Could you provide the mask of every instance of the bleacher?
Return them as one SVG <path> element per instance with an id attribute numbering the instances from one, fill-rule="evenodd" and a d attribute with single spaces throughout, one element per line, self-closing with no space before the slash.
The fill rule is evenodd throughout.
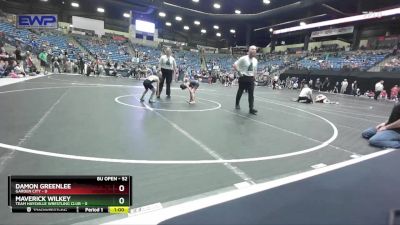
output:
<path id="1" fill-rule="evenodd" d="M 308 56 L 294 54 L 284 55 L 278 53 L 264 55 L 260 56 L 258 70 L 268 69 L 270 71 L 280 70 L 290 66 L 300 69 L 342 71 L 340 70 L 366 71 L 385 59 L 391 53 L 387 51 L 356 51 L 354 52 L 318 53 Z M 135 55 L 130 54 L 127 50 L 129 46 L 136 52 L 140 59 L 140 64 L 145 64 L 149 66 L 158 65 L 158 60 L 161 54 L 160 49 L 151 47 L 130 44 L 108 38 L 94 39 L 90 37 L 78 35 L 73 37 L 93 56 L 98 56 L 101 60 L 121 63 L 126 62 L 130 62 Z M 74 60 L 81 50 L 69 42 L 70 37 L 56 31 L 38 34 L 32 32 L 26 29 L 18 29 L 13 25 L 6 22 L 0 22 L 0 32 L 4 32 L 10 39 L 18 40 L 26 45 L 39 49 L 43 47 L 50 48 L 54 56 L 62 54 L 62 51 L 67 51 L 69 60 Z M 200 58 L 199 53 L 187 51 L 175 50 L 174 55 L 178 65 L 184 65 L 185 68 L 196 71 L 201 71 Z M 206 60 L 207 68 L 211 70 L 215 64 L 223 71 L 231 71 L 233 62 L 237 59 L 230 54 L 206 54 Z M 400 69 L 394 64 L 386 67 L 386 71 L 400 71 Z"/>
<path id="2" fill-rule="evenodd" d="M 386 63 L 382 69 L 383 71 L 392 72 L 400 72 L 400 56 L 395 56 L 398 58 L 394 58 L 390 60 L 390 61 Z"/>
<path id="3" fill-rule="evenodd" d="M 108 39 L 94 40 L 90 38 L 85 37 L 81 36 L 75 36 L 77 40 L 88 52 L 94 56 L 98 56 L 100 60 L 104 60 L 116 62 L 120 63 L 125 62 L 131 61 L 132 58 L 131 55 L 123 53 L 123 54 L 120 53 L 121 49 L 122 46 L 123 48 L 122 42 Z"/>
<path id="4" fill-rule="evenodd" d="M 60 55 L 62 54 L 62 50 L 67 50 L 68 55 L 66 56 L 71 60 L 75 60 L 76 58 L 76 54 L 80 51 L 78 47 L 71 45 L 70 44 L 67 37 L 63 35 L 57 34 L 59 35 L 55 35 L 49 36 L 50 35 L 41 36 L 39 39 L 39 43 L 42 44 L 45 42 L 48 42 L 52 48 L 52 53 L 55 55 Z"/>
<path id="5" fill-rule="evenodd" d="M 67 57 L 71 60 L 76 59 L 76 54 L 80 51 L 78 47 L 69 44 L 68 37 L 60 33 L 52 32 L 54 33 L 49 33 L 38 35 L 26 29 L 18 29 L 14 26 L 8 23 L 0 22 L 0 32 L 4 32 L 7 36 L 15 40 L 22 42 L 22 43 L 38 50 L 43 46 L 46 45 L 46 47 L 51 47 L 52 54 L 56 56 L 62 54 L 62 50 L 67 50 L 68 55 Z"/>
<path id="6" fill-rule="evenodd" d="M 388 56 L 389 52 L 382 52 L 378 53 L 371 51 L 359 51 L 357 52 L 349 52 L 339 53 L 337 56 L 328 54 L 321 54 L 314 56 L 307 57 L 303 59 L 298 62 L 298 68 L 314 69 L 319 70 L 326 70 L 339 71 L 344 69 L 351 70 L 366 71 L 377 64 L 383 60 Z"/>
<path id="7" fill-rule="evenodd" d="M 267 54 L 259 60 L 259 64 L 258 68 L 261 70 L 262 69 L 267 68 L 271 71 L 274 71 L 283 69 L 295 63 L 303 57 L 303 55 L 292 54 L 290 55 L 270 54 Z"/>
<path id="8" fill-rule="evenodd" d="M 145 63 L 152 66 L 154 65 L 158 65 L 158 61 L 161 54 L 161 53 L 160 49 L 155 48 L 146 46 L 136 45 L 132 44 L 132 48 L 136 51 L 142 54 L 142 58 L 141 63 Z M 144 56 L 145 54 L 145 58 Z"/>
<path id="9" fill-rule="evenodd" d="M 206 54 L 206 59 L 211 65 L 213 62 L 217 65 L 220 66 L 220 69 L 226 71 L 230 71 L 232 70 L 232 66 L 235 61 L 235 59 L 232 55 L 224 54 Z"/>
<path id="10" fill-rule="evenodd" d="M 183 65 L 191 70 L 199 71 L 200 69 L 200 59 L 198 53 L 187 51 L 179 51 L 175 53 L 175 58 L 178 65 Z"/>

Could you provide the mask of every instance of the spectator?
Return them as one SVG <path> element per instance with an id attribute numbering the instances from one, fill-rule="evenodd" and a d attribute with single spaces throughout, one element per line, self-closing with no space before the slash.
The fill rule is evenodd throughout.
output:
<path id="1" fill-rule="evenodd" d="M 394 85 L 396 86 L 392 87 L 391 92 L 390 99 L 396 101 L 398 100 L 398 96 L 399 90 L 398 85 Z"/>
<path id="2" fill-rule="evenodd" d="M 358 95 L 359 96 L 357 92 L 358 86 L 357 81 L 354 81 L 351 86 L 351 94 L 354 96 Z"/>
<path id="3" fill-rule="evenodd" d="M 53 74 L 56 68 L 57 70 L 58 71 L 56 72 L 61 73 L 60 64 L 57 57 L 56 57 L 54 58 L 53 59 L 53 63 L 52 70 Z"/>
<path id="4" fill-rule="evenodd" d="M 5 61 L 5 65 L 4 68 L 5 66 L 5 71 L 3 76 L 6 77 L 12 72 L 13 68 L 13 61 Z"/>
<path id="5" fill-rule="evenodd" d="M 333 93 L 339 93 L 339 82 L 336 82 L 333 90 Z"/>
<path id="6" fill-rule="evenodd" d="M 322 84 L 321 89 L 323 91 L 329 91 L 330 82 L 328 77 L 326 77 Z"/>
<path id="7" fill-rule="evenodd" d="M 385 82 L 382 80 L 378 82 L 375 85 L 375 94 L 374 99 L 377 100 L 384 88 L 383 83 Z"/>
<path id="8" fill-rule="evenodd" d="M 0 60 L 0 78 L 6 77 L 5 76 L 6 64 L 4 60 Z"/>
<path id="9" fill-rule="evenodd" d="M 83 60 L 83 58 L 81 55 L 79 58 L 78 65 L 79 69 L 79 73 L 83 75 L 84 67 L 85 69 L 85 64 Z"/>
<path id="10" fill-rule="evenodd" d="M 389 72 L 393 72 L 400 71 L 400 59 L 398 58 L 393 58 L 393 59 L 386 63 L 385 64 L 383 70 Z"/>
<path id="11" fill-rule="evenodd" d="M 23 59 L 22 54 L 20 47 L 17 47 L 15 51 L 14 52 L 16 61 L 18 62 L 16 63 L 21 63 Z"/>
<path id="12" fill-rule="evenodd" d="M 380 95 L 381 98 L 383 99 L 387 99 L 388 98 L 388 94 L 387 94 L 386 90 L 382 90 L 381 94 Z"/>
<path id="13" fill-rule="evenodd" d="M 41 69 L 46 75 L 47 71 L 47 66 L 48 62 L 47 59 L 48 61 L 47 53 L 46 51 L 42 51 L 39 55 L 38 57 L 39 57 Z"/>
<path id="14" fill-rule="evenodd" d="M 10 57 L 8 53 L 6 52 L 4 47 L 1 47 L 0 50 L 0 59 L 4 60 L 8 60 Z"/>
<path id="15" fill-rule="evenodd" d="M 72 68 L 73 66 L 73 62 L 72 62 L 68 59 L 64 65 L 64 72 L 68 73 L 72 73 L 73 72 Z"/>
<path id="16" fill-rule="evenodd" d="M 321 85 L 320 78 L 317 78 L 315 84 L 315 90 L 320 91 L 321 87 Z"/>
<path id="17" fill-rule="evenodd" d="M 347 79 L 344 79 L 341 84 L 341 88 L 340 93 L 343 94 L 346 92 L 348 86 L 348 82 Z"/>
<path id="18" fill-rule="evenodd" d="M 14 72 L 19 76 L 21 76 L 25 77 L 26 75 L 26 74 L 23 69 L 20 65 L 20 64 L 19 62 L 15 62 Z"/>
<path id="19" fill-rule="evenodd" d="M 36 72 L 37 71 L 33 71 L 34 67 L 34 65 L 32 59 L 31 54 L 28 50 L 26 53 L 25 62 L 25 72 L 29 74 L 30 73 Z"/>
<path id="20" fill-rule="evenodd" d="M 276 73 L 273 77 L 272 84 L 273 89 L 276 89 L 278 85 L 279 77 Z"/>
<path id="21" fill-rule="evenodd" d="M 58 72 L 60 73 L 64 72 L 63 71 L 64 66 L 63 61 L 62 59 L 63 55 L 59 55 L 61 56 L 56 57 L 56 61 L 58 62 Z"/>
<path id="22" fill-rule="evenodd" d="M 369 128 L 362 133 L 362 137 L 363 137 L 369 140 L 369 144 L 376 147 L 387 148 L 400 148 L 400 104 L 396 104 L 393 108 L 391 114 L 386 122 L 380 124 L 375 127 Z"/>

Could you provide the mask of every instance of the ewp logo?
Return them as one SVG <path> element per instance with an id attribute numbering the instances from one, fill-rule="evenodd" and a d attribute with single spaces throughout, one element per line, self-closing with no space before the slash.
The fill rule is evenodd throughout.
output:
<path id="1" fill-rule="evenodd" d="M 58 28 L 58 19 L 57 15 L 49 14 L 42 15 L 34 14 L 30 14 L 26 15 L 18 15 L 17 18 L 17 28 L 37 29 L 40 28 L 49 28 L 54 29 Z"/>

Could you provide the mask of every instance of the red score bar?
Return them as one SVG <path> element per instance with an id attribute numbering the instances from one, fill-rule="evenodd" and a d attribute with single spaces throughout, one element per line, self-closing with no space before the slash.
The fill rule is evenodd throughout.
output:
<path id="1" fill-rule="evenodd" d="M 129 194 L 129 188 L 130 190 L 129 184 L 125 183 L 126 184 L 111 184 L 113 185 L 105 184 L 98 183 L 96 184 L 89 185 L 83 184 L 73 184 L 71 185 L 71 189 L 39 189 L 41 192 L 41 194 L 67 195 L 71 195 L 98 194 Z"/>
<path id="2" fill-rule="evenodd" d="M 43 176 L 31 177 L 19 176 L 21 177 L 14 176 L 9 178 L 9 191 L 15 194 L 27 194 L 72 195 L 102 194 L 129 194 L 131 189 L 131 176 L 81 176 L 71 176 L 57 177 L 49 176 L 47 177 Z"/>

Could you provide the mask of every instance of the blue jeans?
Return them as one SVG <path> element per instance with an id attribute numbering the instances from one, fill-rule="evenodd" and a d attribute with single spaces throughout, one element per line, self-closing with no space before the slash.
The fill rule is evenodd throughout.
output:
<path id="1" fill-rule="evenodd" d="M 367 139 L 369 140 L 369 144 L 376 147 L 389 148 L 400 148 L 400 133 L 393 130 L 386 130 L 378 132 L 377 131 L 375 127 L 371 127 L 366 130 L 362 133 L 362 137 Z"/>

